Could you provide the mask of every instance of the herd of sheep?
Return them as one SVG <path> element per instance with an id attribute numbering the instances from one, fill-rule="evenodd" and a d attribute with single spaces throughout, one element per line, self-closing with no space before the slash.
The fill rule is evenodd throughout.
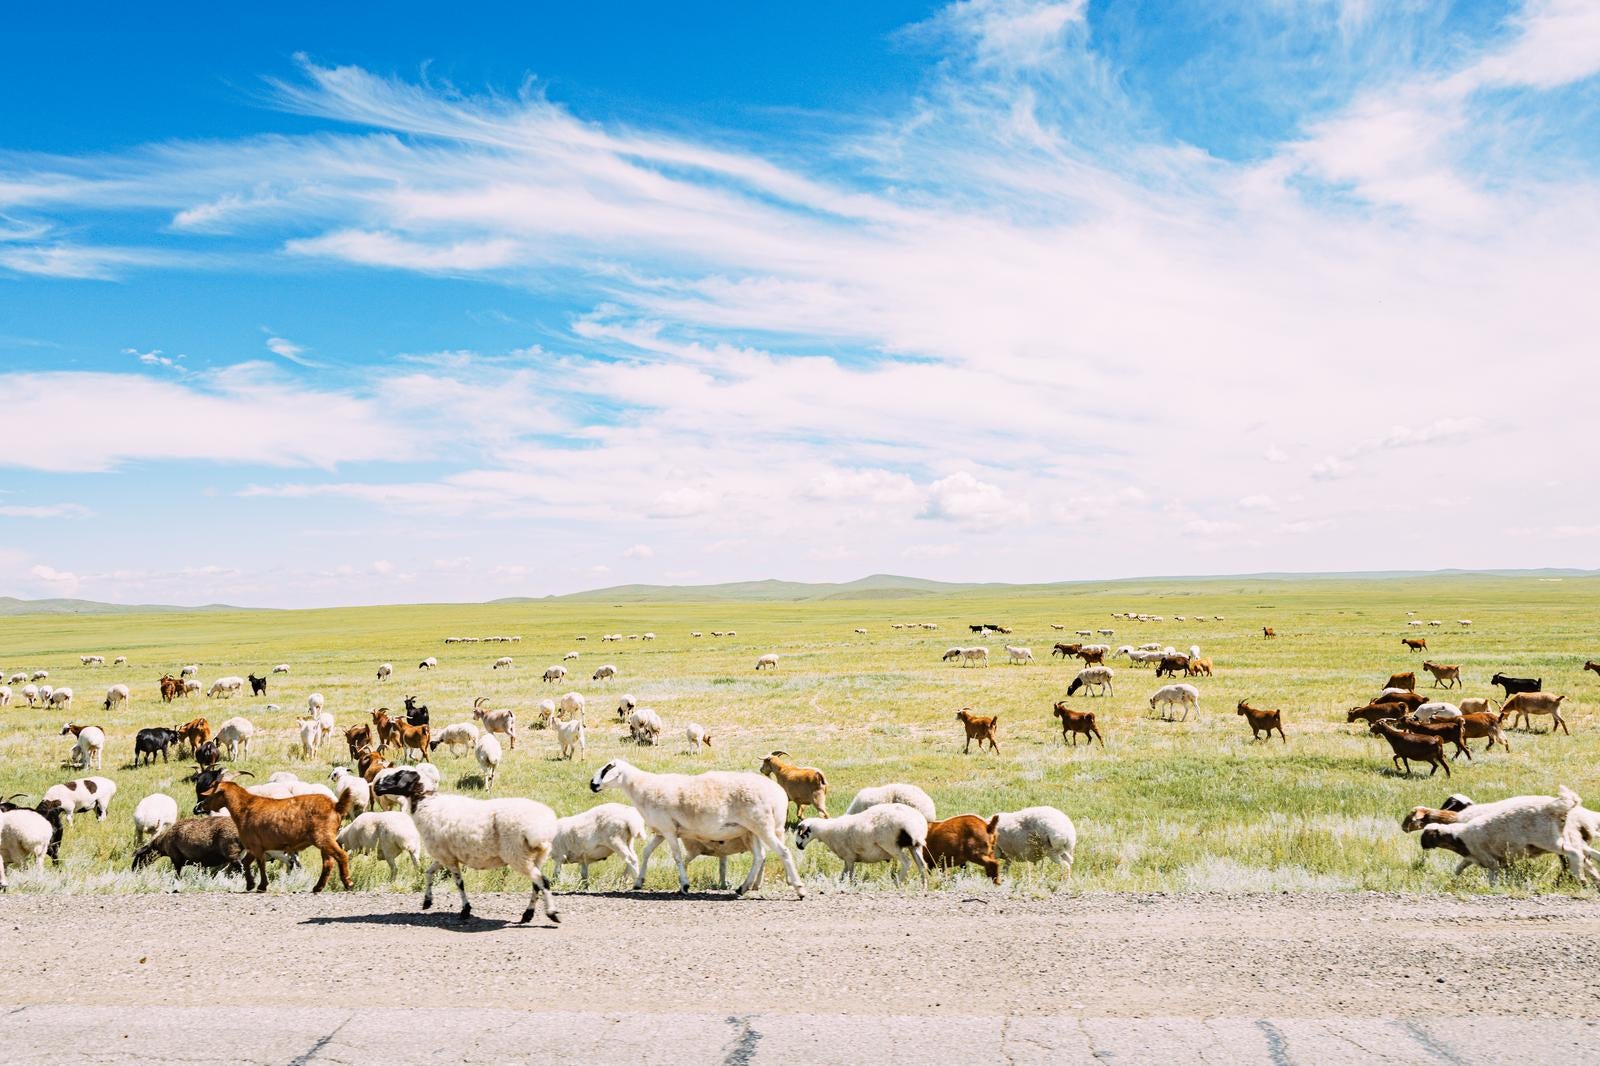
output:
<path id="1" fill-rule="evenodd" d="M 321 695 L 313 692 L 296 724 L 300 752 L 311 758 L 328 742 L 343 738 L 354 766 L 334 766 L 327 786 L 284 771 L 248 785 L 249 772 L 220 766 L 247 757 L 255 726 L 243 716 L 228 717 L 214 732 L 203 715 L 177 728 L 151 727 L 137 731 L 134 767 L 168 759 L 171 748 L 196 760 L 194 816 L 181 818 L 178 800 L 159 792 L 140 799 L 133 812 L 136 869 L 166 857 L 178 873 L 189 865 L 243 872 L 248 890 L 266 891 L 269 860 L 295 864 L 299 853 L 315 849 L 321 857 L 320 892 L 335 873 L 350 888 L 349 852 L 373 851 L 396 877 L 401 857 L 423 872 L 425 910 L 439 874 L 452 877 L 468 915 L 464 870 L 506 868 L 530 879 L 532 890 L 521 921 L 531 921 L 540 906 L 558 922 L 548 878 L 575 864 L 586 884 L 590 865 L 616 857 L 639 889 L 655 851 L 665 843 L 683 892 L 689 889 L 687 863 L 699 856 L 717 856 L 725 889 L 729 856 L 748 854 L 753 861 L 738 894 L 759 888 L 769 855 L 777 858 L 796 895 L 806 895 L 793 852 L 817 843 L 837 856 L 850 880 L 859 864 L 887 863 L 896 883 L 934 868 L 975 865 L 998 884 L 1002 862 L 1050 861 L 1070 875 L 1078 837 L 1071 819 L 1055 806 L 939 819 L 931 796 L 914 784 L 897 782 L 860 789 L 843 814 L 829 815 L 826 774 L 773 750 L 750 772 L 654 773 L 613 758 L 589 779 L 593 793 L 615 790 L 627 803 L 606 802 L 563 818 L 532 798 L 481 798 L 444 792 L 432 754 L 443 748 L 477 762 L 484 792 L 491 792 L 506 749 L 518 745 L 517 713 L 475 699 L 472 719 L 434 728 L 428 707 L 407 696 L 403 715 L 381 708 L 340 732 Z M 1478 804 L 1454 795 L 1440 809 L 1416 808 L 1403 821 L 1427 849 L 1446 847 L 1496 876 L 1512 858 L 1556 853 L 1578 881 L 1600 880 L 1593 843 L 1600 819 L 1564 787 L 1558 794 Z M 1347 714 L 1389 743 L 1395 769 L 1410 773 L 1413 760 L 1450 774 L 1445 745 L 1472 759 L 1465 742 L 1480 737 L 1509 749 L 1502 724 L 1544 714 L 1565 732 L 1560 697 L 1542 692 L 1543 680 L 1494 675 L 1507 700 L 1495 710 L 1488 699 L 1432 700 L 1417 694 L 1415 672 L 1392 675 L 1378 696 Z M 53 785 L 33 807 L 13 795 L 0 804 L 0 890 L 7 866 L 58 860 L 65 829 L 79 813 L 106 819 L 119 785 L 98 774 Z M 1215 665 L 1192 644 L 1185 654 L 1165 645 L 1056 644 L 1051 655 L 1083 660 L 1066 694 L 1114 695 L 1110 657 L 1164 676 L 1211 677 Z M 571 692 L 536 703 L 531 728 L 552 730 L 561 759 L 586 754 L 585 697 Z M 1147 700 L 1151 713 L 1176 722 L 1200 713 L 1200 692 L 1193 683 L 1175 682 L 1159 687 Z M 624 694 L 615 709 L 634 744 L 655 745 L 664 729 L 659 713 Z M 60 732 L 72 738 L 71 762 L 86 770 L 103 768 L 105 729 L 68 722 Z M 11 674 L 27 704 L 71 710 L 73 691 L 48 685 L 48 670 Z M 1070 707 L 1064 699 L 1052 707 L 1065 743 L 1104 741 L 1094 712 Z M 1243 699 L 1236 709 L 1257 739 L 1287 741 L 1282 710 L 1256 708 Z M 998 753 L 999 716 L 957 711 L 966 744 Z M 160 697 L 170 703 L 201 691 L 196 664 L 159 679 Z M 266 693 L 267 678 L 219 677 L 206 692 L 215 700 Z M 690 721 L 682 732 L 694 755 L 712 748 L 707 727 Z M 951 648 L 942 659 L 987 666 L 987 647 Z M 1427 662 L 1436 687 L 1460 686 L 1460 667 Z M 107 687 L 104 710 L 129 706 L 132 690 L 121 682 Z M 1018 667 L 1034 663 L 1030 647 L 1006 644 L 1007 660 Z M 543 682 L 562 681 L 567 669 L 559 664 L 543 671 Z M 777 670 L 778 655 L 759 656 L 756 671 Z M 980 636 L 1011 630 L 985 622 L 970 628 Z M 521 640 L 508 638 L 446 638 L 447 643 Z M 12 703 L 13 688 L 0 684 L 0 708 Z M 618 669 L 607 663 L 592 678 L 609 681 Z M 104 667 L 103 656 L 83 655 L 81 666 Z M 1162 617 L 1129 613 L 1115 616 L 1145 623 Z M 393 677 L 392 663 L 376 669 L 379 683 Z M 491 669 L 514 668 L 512 656 L 500 656 Z M 894 628 L 937 629 L 935 623 L 901 623 Z M 417 669 L 435 670 L 438 659 L 428 655 Z M 1407 648 L 1425 650 L 1424 640 L 1405 639 Z M 290 674 L 291 664 L 279 663 L 271 674 Z"/>

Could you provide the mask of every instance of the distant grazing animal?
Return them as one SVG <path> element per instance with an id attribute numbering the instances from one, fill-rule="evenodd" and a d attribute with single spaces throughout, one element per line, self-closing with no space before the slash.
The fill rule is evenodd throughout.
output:
<path id="1" fill-rule="evenodd" d="M 1212 660 L 1206 656 L 1197 658 L 1190 658 L 1186 672 L 1186 676 L 1204 676 L 1209 677 L 1213 676 L 1213 667 Z"/>
<path id="2" fill-rule="evenodd" d="M 1408 776 L 1412 773 L 1410 762 L 1416 760 L 1433 766 L 1430 777 L 1442 767 L 1449 778 L 1450 770 L 1443 753 L 1443 742 L 1440 737 L 1407 731 L 1387 720 L 1381 720 L 1371 724 L 1370 731 L 1385 738 L 1391 746 L 1393 763 L 1397 771 L 1403 767 L 1403 772 Z"/>
<path id="3" fill-rule="evenodd" d="M 1264 639 L 1275 639 L 1276 635 L 1275 629 L 1271 627 L 1267 627 L 1263 626 L 1263 633 Z"/>
<path id="4" fill-rule="evenodd" d="M 951 647 L 941 657 L 941 662 L 947 662 L 960 659 L 963 649 L 956 647 Z"/>
<path id="5" fill-rule="evenodd" d="M 267 692 L 267 678 L 263 677 L 258 677 L 253 674 L 246 675 L 251 687 L 251 697 L 265 695 Z"/>
<path id="6" fill-rule="evenodd" d="M 1490 685 L 1502 687 L 1508 698 L 1519 693 L 1542 692 L 1542 678 L 1536 679 L 1510 677 L 1497 672 L 1490 679 Z"/>
<path id="7" fill-rule="evenodd" d="M 1401 642 L 1412 652 L 1421 652 L 1427 650 L 1427 643 L 1426 638 L 1401 638 Z"/>
<path id="8" fill-rule="evenodd" d="M 203 717 L 197 717 L 178 728 L 180 747 L 187 743 L 192 754 L 210 738 L 211 733 L 207 720 Z"/>
<path id="9" fill-rule="evenodd" d="M 174 699 L 185 695 L 185 687 L 182 680 L 168 675 L 163 675 L 159 681 L 159 688 L 161 697 L 164 702 L 170 702 Z"/>
<path id="10" fill-rule="evenodd" d="M 157 752 L 161 754 L 163 762 L 168 762 L 168 748 L 180 744 L 182 738 L 177 730 L 164 727 L 141 728 L 136 735 L 135 748 L 135 766 L 145 762 L 153 764 Z"/>
<path id="11" fill-rule="evenodd" d="M 393 672 L 393 668 L 392 663 L 385 662 L 380 664 L 377 668 L 376 673 L 376 680 L 381 681 L 389 679 Z"/>
<path id="12" fill-rule="evenodd" d="M 60 735 L 72 735 L 75 739 L 72 759 L 73 765 L 85 768 L 101 768 L 106 737 L 102 729 L 96 726 L 84 726 L 71 723 L 63 724 Z"/>
<path id="13" fill-rule="evenodd" d="M 1088 666 L 1079 671 L 1067 691 L 1068 696 L 1074 695 L 1083 688 L 1090 697 L 1107 694 L 1114 695 L 1113 680 L 1113 672 L 1110 667 L 1098 666 Z"/>
<path id="14" fill-rule="evenodd" d="M 1402 674 L 1398 673 L 1391 675 L 1384 687 L 1397 689 L 1416 690 L 1416 678 L 1414 670 Z"/>
<path id="15" fill-rule="evenodd" d="M 1173 655 L 1164 655 L 1156 667 L 1155 674 L 1158 678 L 1165 676 L 1174 676 L 1181 671 L 1187 676 L 1190 662 L 1189 657 L 1181 654 Z"/>
<path id="16" fill-rule="evenodd" d="M 436 668 L 438 664 L 436 657 L 429 656 L 420 661 L 418 665 L 418 669 L 422 669 L 431 670 Z"/>
<path id="17" fill-rule="evenodd" d="M 1584 670 L 1593 672 L 1600 676 L 1600 662 L 1596 662 L 1595 660 L 1587 660 L 1584 665 Z"/>
<path id="18" fill-rule="evenodd" d="M 987 647 L 963 648 L 961 658 L 964 666 L 970 663 L 981 663 L 987 667 L 989 659 L 989 652 Z"/>
<path id="19" fill-rule="evenodd" d="M 556 665 L 552 665 L 545 670 L 542 675 L 542 681 L 547 682 L 554 682 L 559 681 L 565 678 L 567 674 L 567 670 L 564 666 Z"/>
<path id="20" fill-rule="evenodd" d="M 1513 715 L 1513 729 L 1519 722 L 1531 730 L 1531 717 L 1535 715 L 1548 715 L 1552 717 L 1551 734 L 1558 727 L 1570 737 L 1570 732 L 1560 713 L 1560 706 L 1567 696 L 1540 692 L 1523 692 L 1510 696 L 1502 707 L 1498 720 L 1502 724 Z"/>
<path id="21" fill-rule="evenodd" d="M 1052 649 L 1052 658 L 1058 655 L 1064 658 L 1070 658 L 1076 656 L 1078 652 L 1083 646 L 1081 643 L 1066 643 L 1056 642 Z"/>
<path id="22" fill-rule="evenodd" d="M 963 750 L 964 754 L 969 753 L 971 744 L 974 739 L 978 740 L 981 752 L 986 741 L 992 750 L 998 752 L 996 737 L 998 716 L 979 716 L 971 714 L 970 709 L 962 708 L 955 716 L 964 726 L 966 742 Z"/>
<path id="23" fill-rule="evenodd" d="M 1252 742 L 1263 739 L 1270 740 L 1272 730 L 1276 729 L 1282 741 L 1287 744 L 1281 721 L 1281 713 L 1280 709 L 1264 710 L 1251 707 L 1247 700 L 1241 700 L 1237 706 L 1237 714 L 1246 718 L 1252 730 Z"/>
<path id="24" fill-rule="evenodd" d="M 611 664 L 605 664 L 596 669 L 591 678 L 594 681 L 610 680 L 617 676 L 617 668 Z"/>
<path id="25" fill-rule="evenodd" d="M 1423 668 L 1434 676 L 1434 687 L 1441 687 L 1441 682 L 1445 688 L 1461 687 L 1460 665 L 1445 665 L 1424 661 Z"/>
<path id="26" fill-rule="evenodd" d="M 508 668 L 512 668 L 514 664 L 514 659 L 510 656 L 504 656 L 495 660 L 492 665 L 492 669 Z"/>
<path id="27" fill-rule="evenodd" d="M 285 663 L 281 663 L 274 666 L 272 670 L 272 674 L 287 674 L 291 672 L 290 664 Z"/>
<path id="28" fill-rule="evenodd" d="M 103 708 L 108 711 L 119 705 L 126 706 L 132 693 L 126 684 L 115 684 L 107 688 Z M 9 690 L 6 690 L 5 696 L 9 697 Z"/>
<path id="29" fill-rule="evenodd" d="M 759 671 L 766 668 L 776 669 L 779 662 L 779 655 L 769 653 L 759 657 L 755 665 L 755 669 Z"/>
<path id="30" fill-rule="evenodd" d="M 373 735 L 371 725 L 366 722 L 348 727 L 344 731 L 351 758 L 356 759 L 362 749 L 373 747 Z"/>
<path id="31" fill-rule="evenodd" d="M 1159 689 L 1149 698 L 1149 705 L 1153 713 L 1159 710 L 1164 720 L 1171 720 L 1171 709 L 1174 705 L 1183 707 L 1183 713 L 1180 721 L 1186 720 L 1191 709 L 1199 716 L 1200 711 L 1199 700 L 1200 695 L 1197 687 L 1187 684 L 1170 684 Z"/>
<path id="32" fill-rule="evenodd" d="M 1064 701 L 1055 703 L 1053 713 L 1061 722 L 1063 741 L 1076 746 L 1078 735 L 1084 735 L 1090 745 L 1098 738 L 1104 747 L 1103 738 L 1097 730 L 1095 712 L 1070 710 Z"/>

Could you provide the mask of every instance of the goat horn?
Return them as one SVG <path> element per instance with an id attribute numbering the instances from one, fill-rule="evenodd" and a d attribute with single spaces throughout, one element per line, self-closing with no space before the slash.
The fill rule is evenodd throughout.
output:
<path id="1" fill-rule="evenodd" d="M 769 757 L 774 756 L 786 756 L 789 752 L 782 750 L 775 750 L 771 752 Z"/>

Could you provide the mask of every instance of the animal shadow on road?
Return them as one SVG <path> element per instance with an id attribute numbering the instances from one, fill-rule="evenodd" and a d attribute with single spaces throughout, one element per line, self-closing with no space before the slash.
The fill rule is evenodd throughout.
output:
<path id="1" fill-rule="evenodd" d="M 551 930 L 559 927 L 549 923 L 530 923 L 526 925 L 507 919 L 481 917 L 475 913 L 462 920 L 455 911 L 446 910 L 434 912 L 411 911 L 364 914 L 317 916 L 306 919 L 301 923 L 314 926 L 356 924 L 387 926 L 408 926 L 434 928 L 455 932 L 472 933 L 485 933 L 516 929 Z"/>

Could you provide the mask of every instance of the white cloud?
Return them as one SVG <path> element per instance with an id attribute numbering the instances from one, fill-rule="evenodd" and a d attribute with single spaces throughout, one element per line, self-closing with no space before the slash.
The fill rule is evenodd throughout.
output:
<path id="1" fill-rule="evenodd" d="M 648 559 L 654 557 L 655 553 L 653 549 L 649 545 L 641 544 L 635 544 L 624 550 L 622 554 L 624 558 L 633 559 Z"/>
<path id="2" fill-rule="evenodd" d="M 274 354 L 291 363 L 304 368 L 325 369 L 322 365 L 304 357 L 305 348 L 287 339 L 272 335 L 267 331 L 269 335 L 266 341 L 266 347 Z"/>
<path id="3" fill-rule="evenodd" d="M 959 471 L 934 482 L 929 486 L 926 505 L 921 513 L 922 518 L 960 522 L 993 523 L 1024 519 L 1028 509 L 1026 503 L 1010 498 L 999 486 L 983 481 L 966 471 Z"/>
<path id="4" fill-rule="evenodd" d="M 1273 512 L 1278 510 L 1278 504 L 1271 496 L 1262 494 L 1254 494 L 1242 498 L 1238 501 L 1240 508 L 1249 511 Z"/>
<path id="5" fill-rule="evenodd" d="M 377 574 L 386 576 L 394 574 L 396 570 L 395 564 L 388 560 L 380 560 L 372 562 L 372 571 Z"/>
<path id="6" fill-rule="evenodd" d="M 48 519 L 59 518 L 86 518 L 94 516 L 94 512 L 85 506 L 73 503 L 42 505 L 0 505 L 0 517 Z"/>

